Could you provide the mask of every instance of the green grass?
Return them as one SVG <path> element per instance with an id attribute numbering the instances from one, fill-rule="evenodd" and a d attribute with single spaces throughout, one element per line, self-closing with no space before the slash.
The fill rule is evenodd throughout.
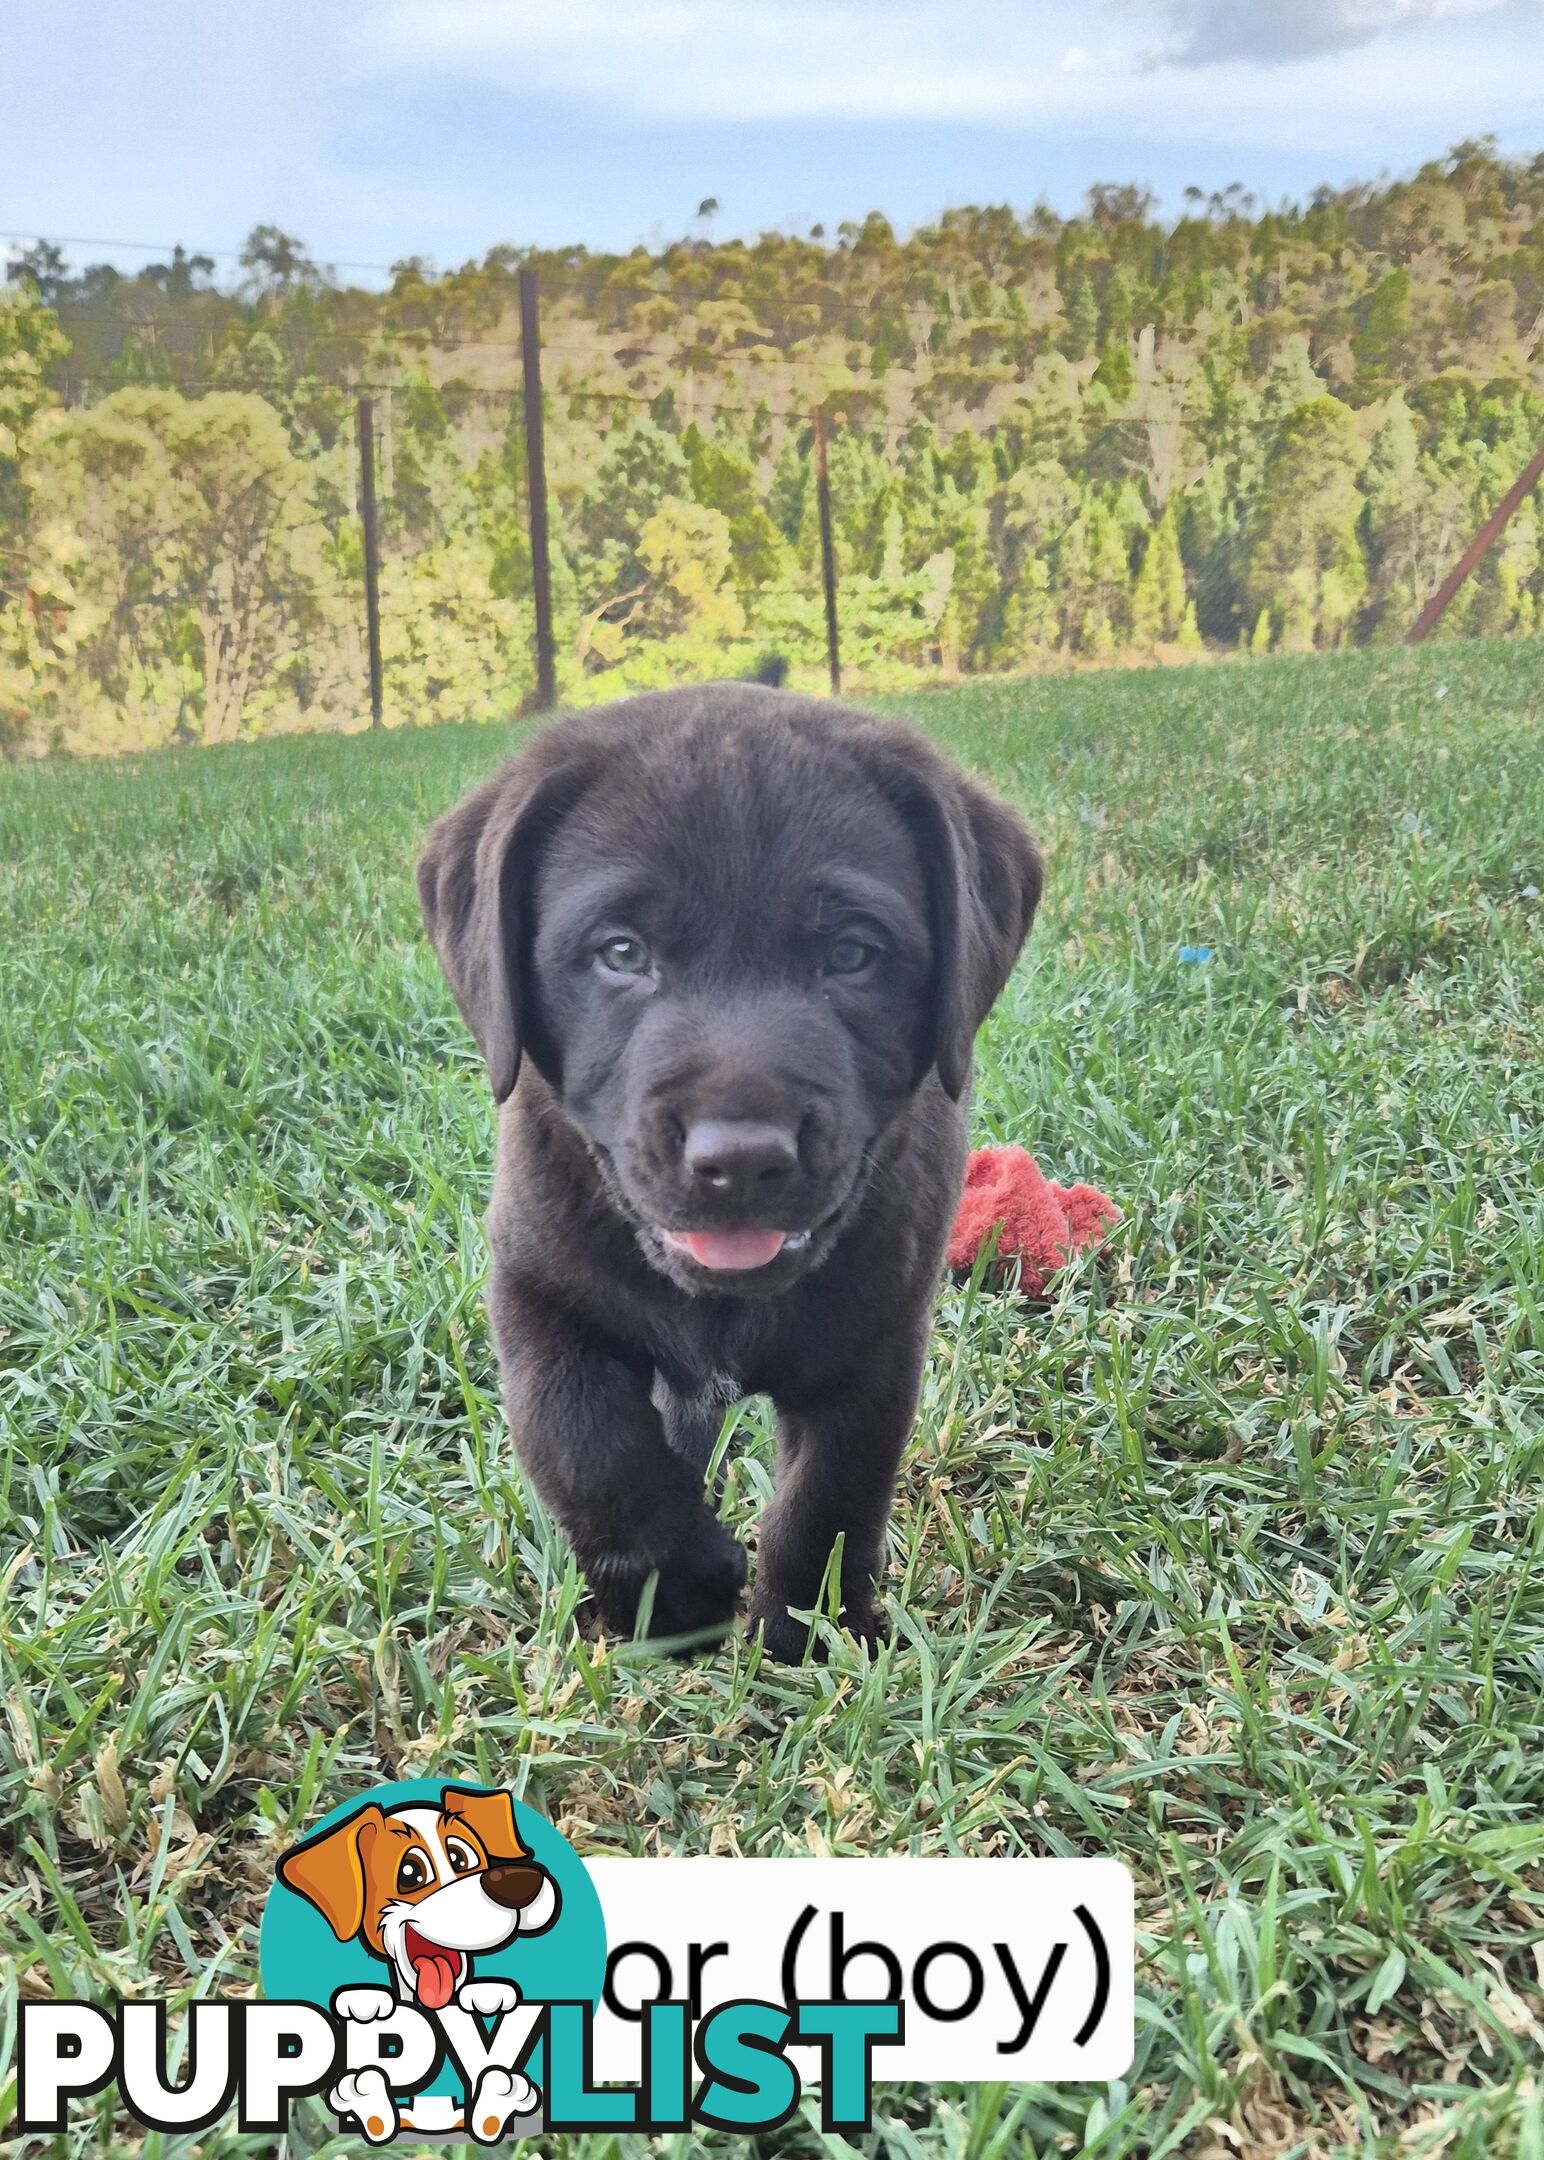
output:
<path id="1" fill-rule="evenodd" d="M 892 1535 L 893 1642 L 869 1664 L 838 1637 L 823 1669 L 766 1668 L 743 1642 L 690 1669 L 581 1641 L 573 1564 L 525 1492 L 503 1431 L 480 1296 L 492 1116 L 480 1066 L 418 933 L 409 868 L 423 826 L 507 748 L 503 732 L 456 729 L 272 744 L 0 775 L 0 1653 L 0 2045 L 10 2046 L 17 1994 L 247 1986 L 273 1855 L 323 1804 L 398 1773 L 507 1778 L 586 1851 L 1114 1853 L 1136 1873 L 1141 1964 L 1137 2063 L 1119 2088 L 880 2092 L 873 2149 L 906 2156 L 1544 2153 L 1539 1974 L 1544 1862 L 1544 1289 L 1544 799 L 1535 642 L 970 687 L 910 701 L 922 724 L 1023 802 L 1048 846 L 1051 890 L 1028 957 L 981 1045 L 977 1138 L 1023 1138 L 1053 1174 L 1098 1181 L 1127 1211 L 1118 1237 L 1036 1309 L 1009 1294 L 947 1292 Z M 767 1424 L 744 1412 L 723 1506 L 749 1532 L 770 1486 Z M 72 2152 L 174 2154 L 193 2145 L 112 2123 L 100 2102 L 82 2109 Z M 798 2155 L 850 2150 L 799 2118 L 768 2145 Z"/>

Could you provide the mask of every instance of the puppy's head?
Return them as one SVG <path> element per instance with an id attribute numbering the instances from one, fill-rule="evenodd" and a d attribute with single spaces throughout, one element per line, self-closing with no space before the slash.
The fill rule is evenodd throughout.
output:
<path id="1" fill-rule="evenodd" d="M 1041 864 L 1019 820 L 907 730 L 829 705 L 727 684 L 643 698 L 556 725 L 434 827 L 417 873 L 426 923 L 454 994 L 485 1055 L 496 1097 L 506 1098 L 527 1055 L 593 1149 L 615 1203 L 633 1220 L 650 1261 L 686 1289 L 775 1293 L 826 1254 L 860 1190 L 873 1143 L 932 1071 L 955 1098 L 968 1084 L 972 1038 L 1009 974 L 1039 900 Z"/>
<path id="2" fill-rule="evenodd" d="M 372 1804 L 285 1854 L 279 1864 L 279 1878 L 321 1911 L 339 1941 L 359 1937 L 373 1954 L 392 1965 L 403 1995 L 431 2009 L 444 2008 L 471 1970 L 471 1954 L 503 1946 L 518 1933 L 534 1934 L 550 1926 L 558 1911 L 557 1888 L 547 1871 L 532 1861 L 515 1825 L 510 1795 L 446 1786 L 439 1804 L 406 1805 L 386 1811 Z"/>

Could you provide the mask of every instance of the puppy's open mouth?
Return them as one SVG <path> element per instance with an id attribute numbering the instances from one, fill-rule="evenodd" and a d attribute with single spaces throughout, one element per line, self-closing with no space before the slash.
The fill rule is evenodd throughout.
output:
<path id="1" fill-rule="evenodd" d="M 659 1234 L 669 1246 L 688 1257 L 700 1267 L 715 1272 L 751 1272 L 765 1267 L 785 1253 L 797 1253 L 809 1245 L 811 1233 L 808 1229 L 796 1232 L 750 1227 L 684 1231 L 661 1230 Z"/>
<path id="2" fill-rule="evenodd" d="M 417 1995 L 421 2003 L 430 2010 L 442 2009 L 451 2001 L 456 1987 L 466 1970 L 467 1961 L 462 1951 L 435 1944 L 409 1922 L 405 1930 L 403 1944 L 406 1957 L 413 1971 Z"/>

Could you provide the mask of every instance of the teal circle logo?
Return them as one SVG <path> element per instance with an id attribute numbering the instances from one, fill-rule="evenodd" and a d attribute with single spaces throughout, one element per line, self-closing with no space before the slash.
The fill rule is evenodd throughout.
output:
<path id="1" fill-rule="evenodd" d="M 405 2009 L 450 2023 L 469 2010 L 482 2032 L 518 2005 L 599 2000 L 606 1975 L 606 1932 L 599 1899 L 580 1857 L 547 1820 L 505 1790 L 452 1781 L 420 1779 L 384 1784 L 335 1807 L 278 1859 L 259 1934 L 262 1992 L 271 2001 L 305 2001 L 344 2020 L 381 2025 Z M 327 2097 L 341 2119 L 353 2117 L 373 2143 L 408 2127 L 454 2129 L 470 2097 L 449 2051 L 408 2103 L 391 2097 L 383 2068 L 339 2080 Z M 540 2047 L 525 2068 L 540 2085 Z M 518 2133 L 527 2125 L 513 2115 L 509 2126 Z"/>

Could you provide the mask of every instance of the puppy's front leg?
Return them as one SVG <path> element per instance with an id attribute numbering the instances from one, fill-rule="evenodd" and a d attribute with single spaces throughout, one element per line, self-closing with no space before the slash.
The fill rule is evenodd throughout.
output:
<path id="1" fill-rule="evenodd" d="M 606 1629 L 630 1637 L 635 1631 L 643 1589 L 651 1573 L 658 1576 L 648 1630 L 655 1637 L 721 1632 L 731 1623 L 746 1574 L 745 1553 L 703 1501 L 702 1475 L 670 1448 L 650 1393 L 653 1368 L 587 1336 L 579 1322 L 496 1262 L 490 1288 L 490 1305 L 511 1431 L 528 1477 L 570 1537 Z"/>
<path id="2" fill-rule="evenodd" d="M 790 1617 L 789 1608 L 814 1609 L 838 1534 L 843 1540 L 840 1587 L 843 1623 L 859 1638 L 872 1641 L 878 1633 L 872 1590 L 882 1567 L 884 1535 L 898 1465 L 915 1413 L 927 1337 L 923 1333 L 884 1346 L 864 1373 L 825 1400 L 778 1407 L 778 1465 L 774 1497 L 762 1521 L 749 1627 L 763 1629 L 766 1648 L 773 1657 L 794 1663 L 805 1655 L 807 1625 Z"/>

